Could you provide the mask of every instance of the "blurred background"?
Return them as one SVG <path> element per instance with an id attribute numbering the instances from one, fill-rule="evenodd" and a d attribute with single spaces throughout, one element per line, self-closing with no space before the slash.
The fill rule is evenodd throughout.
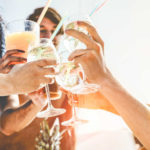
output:
<path id="1" fill-rule="evenodd" d="M 103 39 L 105 43 L 105 56 L 106 62 L 114 75 L 129 92 L 140 101 L 142 101 L 145 103 L 150 103 L 150 1 L 148 0 L 109 0 L 103 8 L 92 16 L 91 18 L 99 33 Z M 44 0 L 0 0 L 0 13 L 3 17 L 6 23 L 12 20 L 17 19 L 25 19 L 35 8 L 40 7 L 45 5 L 46 1 Z M 51 7 L 55 8 L 63 17 L 64 14 L 69 15 L 76 13 L 89 14 L 98 4 L 102 4 L 104 0 L 52 0 Z M 108 129 L 112 128 L 115 129 L 119 127 L 121 128 L 125 128 L 125 125 L 122 120 L 118 117 L 109 113 L 104 112 L 99 110 L 94 112 L 87 113 L 89 112 L 82 110 L 79 111 L 83 111 L 81 116 L 86 117 L 86 115 L 88 119 L 93 119 L 92 123 L 97 121 L 97 127 L 93 124 L 93 129 L 98 130 Z M 89 131 L 88 128 L 83 127 L 82 132 Z M 100 114 L 97 116 L 98 112 Z"/>

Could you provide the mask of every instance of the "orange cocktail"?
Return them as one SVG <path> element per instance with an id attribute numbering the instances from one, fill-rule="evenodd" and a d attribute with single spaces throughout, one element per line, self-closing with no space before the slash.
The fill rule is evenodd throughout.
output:
<path id="1" fill-rule="evenodd" d="M 36 45 L 39 40 L 39 25 L 35 22 L 27 20 L 16 20 L 18 21 L 13 21 L 7 24 L 6 29 L 6 50 L 18 49 L 23 50 L 26 52 L 21 54 L 19 54 L 23 57 L 27 58 L 27 53 L 29 46 Z"/>
<path id="2" fill-rule="evenodd" d="M 27 58 L 27 52 L 29 45 L 36 44 L 37 40 L 37 39 L 36 35 L 32 32 L 28 31 L 30 32 L 25 31 L 27 32 L 23 32 L 13 33 L 11 34 L 6 36 L 6 50 L 18 49 L 23 50 L 26 52 L 22 54 L 21 55 L 21 56 Z"/>

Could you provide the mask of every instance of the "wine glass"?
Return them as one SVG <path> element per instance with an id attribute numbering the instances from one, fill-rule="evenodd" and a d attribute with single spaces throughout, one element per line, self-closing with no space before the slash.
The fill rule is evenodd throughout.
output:
<path id="1" fill-rule="evenodd" d="M 72 117 L 68 120 L 61 123 L 63 126 L 67 126 L 70 127 L 83 124 L 86 123 L 88 123 L 88 120 L 78 118 L 76 110 L 75 103 L 78 102 L 78 98 L 77 100 L 75 97 L 76 94 L 69 93 L 70 95 L 70 97 L 69 97 L 71 101 L 73 109 L 72 107 Z"/>
<path id="2" fill-rule="evenodd" d="M 99 86 L 95 84 L 90 84 L 85 82 L 86 77 L 85 79 L 84 73 L 81 66 L 79 65 L 75 65 L 73 61 L 72 62 L 68 61 L 69 62 L 61 62 L 58 67 L 59 67 L 59 74 L 55 76 L 56 80 L 57 83 L 64 89 L 70 92 L 71 94 L 70 98 L 71 98 L 73 108 L 72 111 L 72 118 L 69 120 L 62 123 L 62 125 L 67 126 L 74 126 L 76 124 L 87 123 L 87 121 L 86 120 L 82 120 L 78 118 L 77 118 L 76 114 L 75 105 L 75 101 L 73 95 L 74 94 L 81 95 L 85 94 L 94 93 L 99 89 Z M 82 72 L 82 76 L 80 75 Z"/>
<path id="3" fill-rule="evenodd" d="M 53 59 L 57 60 L 57 55 L 56 50 L 52 42 L 47 38 L 41 38 L 40 41 L 39 45 L 38 45 L 34 47 L 31 46 L 29 49 L 28 54 L 28 61 L 32 61 L 44 58 Z M 66 110 L 65 109 L 57 108 L 57 109 L 53 107 L 52 103 L 51 102 L 51 97 L 49 96 L 51 96 L 50 92 L 48 84 L 47 86 L 46 84 L 45 89 L 47 97 L 48 106 L 46 110 L 42 111 L 37 114 L 37 117 L 42 118 L 46 118 L 60 115 L 66 112 Z M 47 75 L 47 77 L 55 77 L 52 75 Z M 49 68 L 53 67 L 55 66 L 46 66 Z"/>
<path id="4" fill-rule="evenodd" d="M 79 31 L 82 32 L 90 37 L 90 35 L 87 30 L 82 27 L 80 27 L 77 25 L 77 21 L 83 21 L 88 23 L 89 24 L 93 25 L 92 20 L 91 20 L 89 15 L 83 14 L 75 14 L 73 15 L 68 17 L 65 22 L 65 30 L 70 29 L 74 29 Z M 86 49 L 86 45 L 79 40 L 71 36 L 68 36 L 66 33 L 64 36 L 64 44 L 67 50 L 71 52 L 72 52 L 76 49 Z"/>
<path id="5" fill-rule="evenodd" d="M 87 30 L 86 31 L 83 27 L 79 27 L 77 24 L 77 21 L 83 21 L 88 23 L 92 25 L 93 25 L 92 21 L 89 16 L 90 15 L 84 14 L 75 14 L 70 16 L 66 19 L 66 20 L 64 24 L 65 30 L 68 29 L 74 29 L 79 31 L 82 32 L 90 37 L 91 37 Z M 64 53 L 62 56 L 67 58 L 74 50 L 79 49 L 86 49 L 86 45 L 79 40 L 71 36 L 69 36 L 66 34 L 64 34 L 63 38 L 63 42 L 61 42 L 63 47 L 62 49 L 65 49 L 65 51 L 61 51 L 61 54 Z M 80 74 L 82 71 L 83 78 L 81 80 L 82 85 L 82 89 L 78 90 L 79 86 L 72 86 L 74 87 L 72 89 L 74 94 L 74 89 L 76 94 L 85 94 L 87 93 L 87 89 L 91 91 L 92 93 L 96 91 L 99 87 L 98 85 L 94 84 L 89 84 L 86 80 L 86 75 L 85 77 L 83 70 L 81 65 L 79 70 Z M 74 65 L 70 65 L 68 66 L 73 67 L 74 67 Z M 60 83 L 64 76 L 62 76 L 62 79 L 59 81 Z M 70 77 L 72 76 L 68 77 L 70 78 L 69 80 L 74 77 Z M 75 77 L 73 80 L 75 81 Z M 67 60 L 66 58 L 65 62 Z M 71 64 L 71 62 L 69 62 L 70 64 Z M 76 79 L 78 79 L 77 77 Z M 61 84 L 63 84 L 62 82 Z M 73 61 L 72 63 L 73 64 Z M 65 85 L 65 82 L 64 83 Z"/>
<path id="6" fill-rule="evenodd" d="M 99 85 L 95 84 L 90 84 L 86 81 L 86 77 L 83 70 L 81 64 L 75 65 L 73 61 L 68 61 L 68 59 L 67 59 L 71 52 L 72 52 L 76 49 L 86 49 L 86 45 L 79 41 L 79 40 L 65 34 L 63 41 L 63 48 L 61 48 L 66 50 L 59 52 L 61 62 L 60 67 L 60 73 L 56 76 L 56 80 L 61 87 L 73 94 L 84 94 L 95 93 L 99 89 Z M 79 32 L 83 32 L 89 36 L 90 36 L 88 32 L 82 28 L 78 27 L 76 21 L 86 21 L 91 22 L 88 16 L 83 16 L 77 17 L 79 16 L 75 16 L 73 17 L 69 17 L 65 26 L 65 29 L 75 29 L 81 31 Z M 75 101 L 73 95 L 71 97 L 73 108 L 73 114 L 71 119 L 62 123 L 62 125 L 68 126 L 72 126 L 79 123 L 85 123 L 88 121 L 84 120 L 80 120 L 82 119 L 77 118 L 75 108 Z"/>
<path id="7" fill-rule="evenodd" d="M 86 77 L 83 70 L 81 65 L 79 64 L 76 65 L 74 62 L 75 61 L 68 61 L 68 56 L 71 54 L 64 48 L 63 47 L 64 51 L 60 51 L 58 52 L 59 58 L 59 64 L 57 66 L 57 71 L 60 73 L 55 76 L 56 81 L 61 87 L 67 91 L 70 91 L 71 93 L 78 94 L 83 94 L 94 93 L 99 89 L 99 85 L 95 84 L 90 84 L 86 81 Z"/>

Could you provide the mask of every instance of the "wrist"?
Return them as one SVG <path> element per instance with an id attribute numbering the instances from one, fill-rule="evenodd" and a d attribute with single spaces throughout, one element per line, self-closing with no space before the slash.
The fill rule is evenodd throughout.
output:
<path id="1" fill-rule="evenodd" d="M 102 84 L 105 80 L 110 80 L 108 79 L 112 78 L 112 75 L 108 68 L 104 68 L 103 71 L 100 72 L 96 79 L 98 83 L 98 84 Z"/>
<path id="2" fill-rule="evenodd" d="M 109 86 L 115 86 L 113 85 L 117 83 L 117 81 L 116 80 L 108 69 L 107 70 L 107 71 L 105 75 L 104 75 L 102 79 L 101 77 L 98 81 L 99 86 L 100 84 L 100 91 L 103 91 L 101 90 Z"/>
<path id="3" fill-rule="evenodd" d="M 100 87 L 99 91 L 104 94 L 104 95 L 108 93 L 108 91 L 112 90 L 117 89 L 119 88 L 119 90 L 121 86 L 119 82 L 111 75 L 109 76 L 103 80 L 103 83 L 102 81 Z"/>

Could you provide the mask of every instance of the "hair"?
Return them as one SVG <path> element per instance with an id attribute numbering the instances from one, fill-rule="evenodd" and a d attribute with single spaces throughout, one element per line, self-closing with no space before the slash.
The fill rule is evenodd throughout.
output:
<path id="1" fill-rule="evenodd" d="M 4 22 L 2 17 L 0 15 L 0 59 L 2 57 L 5 52 L 5 35 Z"/>
<path id="2" fill-rule="evenodd" d="M 5 52 L 5 41 L 4 26 L 4 22 L 2 16 L 0 16 L 0 60 Z M 6 105 L 8 97 L 9 96 L 0 96 L 0 102 L 1 104 L 0 108 L 3 109 Z"/>
<path id="3" fill-rule="evenodd" d="M 3 22 L 3 20 L 1 16 L 0 17 L 0 22 Z"/>
<path id="4" fill-rule="evenodd" d="M 57 25 L 58 25 L 59 21 L 60 23 L 61 18 L 60 14 L 54 9 L 52 8 L 48 8 L 47 13 L 46 11 L 45 18 L 46 18 L 50 20 Z M 38 18 L 40 15 L 43 9 L 43 7 L 39 8 L 38 8 L 34 10 L 33 14 L 29 15 L 27 19 L 30 20 L 35 21 L 35 23 L 38 19 Z M 57 35 L 60 34 L 64 34 L 64 27 L 62 26 Z"/>

